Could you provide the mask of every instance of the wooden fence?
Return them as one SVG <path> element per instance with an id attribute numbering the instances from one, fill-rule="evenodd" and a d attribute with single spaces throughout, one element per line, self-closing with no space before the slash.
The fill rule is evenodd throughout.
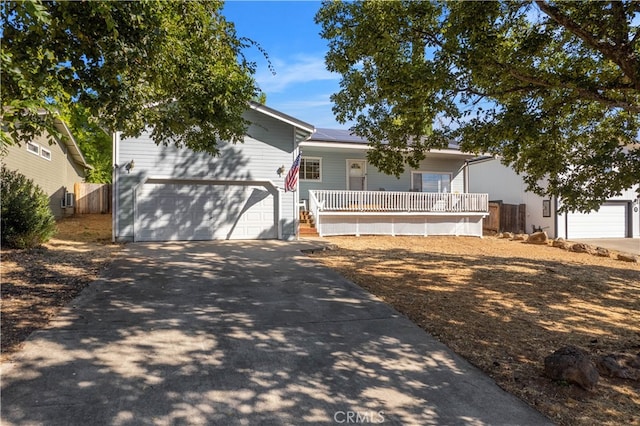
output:
<path id="1" fill-rule="evenodd" d="M 505 232 L 522 233 L 526 232 L 526 205 L 524 204 L 517 205 L 509 204 L 505 204 L 500 201 L 491 201 L 489 204 L 489 214 L 483 221 L 483 228 L 485 231 L 496 232 Z"/>
<path id="2" fill-rule="evenodd" d="M 105 214 L 111 212 L 112 188 L 111 184 L 75 183 L 74 188 L 75 202 L 75 206 L 74 210 L 75 214 Z"/>

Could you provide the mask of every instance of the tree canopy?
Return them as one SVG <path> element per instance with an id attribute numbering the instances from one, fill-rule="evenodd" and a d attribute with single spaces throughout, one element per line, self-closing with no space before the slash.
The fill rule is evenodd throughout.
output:
<path id="1" fill-rule="evenodd" d="M 170 143 L 216 154 L 218 140 L 241 141 L 247 124 L 242 116 L 250 100 L 260 95 L 254 79 L 255 64 L 244 59 L 242 49 L 255 43 L 236 35 L 234 26 L 221 15 L 222 1 L 190 2 L 171 0 L 162 2 L 142 0 L 133 2 L 77 2 L 5 1 L 0 5 L 2 29 L 1 52 L 2 144 L 21 143 L 46 130 L 51 134 L 57 134 L 52 119 L 61 112 L 73 110 L 73 104 L 80 104 L 84 114 L 95 118 L 108 131 L 122 131 L 125 136 L 137 135 L 150 125 L 155 143 Z M 37 114 L 46 109 L 50 114 Z"/>
<path id="2" fill-rule="evenodd" d="M 329 44 L 326 62 L 329 70 L 342 74 L 339 92 L 332 96 L 336 118 L 342 122 L 353 120 L 355 133 L 370 140 L 374 148 L 369 155 L 369 161 L 384 172 L 398 175 L 406 165 L 415 168 L 428 150 L 446 147 L 450 141 L 458 142 L 465 151 L 499 156 L 503 162 L 522 174 L 530 189 L 544 195 L 561 197 L 567 209 L 587 211 L 640 181 L 640 2 L 628 0 L 605 2 L 482 2 L 406 1 L 324 2 L 316 17 Z"/>

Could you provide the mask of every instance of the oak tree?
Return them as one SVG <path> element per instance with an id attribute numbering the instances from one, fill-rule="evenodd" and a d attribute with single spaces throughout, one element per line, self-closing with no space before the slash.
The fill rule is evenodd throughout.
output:
<path id="1" fill-rule="evenodd" d="M 370 141 L 374 148 L 369 155 L 369 161 L 384 172 L 398 175 L 406 166 L 415 167 L 429 149 L 446 147 L 449 142 L 457 142 L 464 151 L 495 155 L 522 174 L 530 189 L 544 195 L 561 197 L 566 208 L 587 211 L 640 181 L 640 2 L 629 0 L 605 2 L 557 2 L 540 0 L 520 2 L 377 1 L 353 2 L 324 2 L 316 17 L 329 46 L 326 62 L 330 70 L 341 74 L 340 91 L 332 96 L 335 115 L 340 122 L 355 121 L 354 132 Z"/>
<path id="2" fill-rule="evenodd" d="M 54 117 L 73 103 L 78 103 L 108 131 L 122 131 L 125 136 L 138 135 L 149 125 L 156 144 L 172 143 L 199 151 L 217 153 L 217 140 L 240 141 L 247 125 L 242 116 L 249 101 L 259 94 L 254 78 L 255 64 L 246 60 L 241 51 L 252 41 L 237 36 L 233 25 L 221 13 L 222 1 L 190 2 L 171 0 L 161 2 L 144 0 L 132 2 L 83 2 L 5 1 L 0 5 L 2 29 L 1 50 L 2 144 L 21 143 L 46 130 L 55 135 Z M 51 114 L 40 114 L 43 109 Z"/>

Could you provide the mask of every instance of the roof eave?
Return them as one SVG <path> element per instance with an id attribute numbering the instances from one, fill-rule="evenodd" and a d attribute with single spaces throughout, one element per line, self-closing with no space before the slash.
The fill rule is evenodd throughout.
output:
<path id="1" fill-rule="evenodd" d="M 87 163 L 74 138 L 70 130 L 64 122 L 56 117 L 54 124 L 55 123 L 56 128 L 65 136 L 62 138 L 62 142 L 67 146 L 69 153 L 71 157 L 77 164 L 86 169 L 93 169 L 93 167 Z"/>
<path id="2" fill-rule="evenodd" d="M 310 124 L 295 118 L 262 104 L 251 101 L 250 104 L 250 108 L 261 113 L 293 126 L 310 134 L 315 133 L 315 127 Z"/>
<path id="3" fill-rule="evenodd" d="M 328 142 L 308 140 L 300 143 L 301 148 L 307 147 L 310 148 L 320 148 L 342 150 L 361 150 L 365 151 L 373 149 L 370 145 L 361 143 L 335 142 Z M 436 149 L 434 150 L 430 150 L 428 153 L 452 156 L 457 156 L 469 158 L 475 157 L 477 155 L 454 149 Z"/>

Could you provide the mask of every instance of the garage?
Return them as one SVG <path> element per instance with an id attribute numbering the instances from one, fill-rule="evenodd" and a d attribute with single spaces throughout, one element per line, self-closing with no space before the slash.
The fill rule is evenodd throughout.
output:
<path id="1" fill-rule="evenodd" d="M 230 181 L 188 181 L 149 179 L 135 189 L 135 222 L 134 241 L 174 241 L 248 239 L 274 239 L 278 237 L 276 207 L 276 190 L 267 183 Z"/>
<path id="2" fill-rule="evenodd" d="M 627 230 L 628 218 L 627 203 L 611 203 L 604 203 L 598 211 L 593 211 L 589 213 L 569 213 L 566 218 L 567 222 L 567 239 L 593 238 L 622 238 L 627 237 Z"/>

